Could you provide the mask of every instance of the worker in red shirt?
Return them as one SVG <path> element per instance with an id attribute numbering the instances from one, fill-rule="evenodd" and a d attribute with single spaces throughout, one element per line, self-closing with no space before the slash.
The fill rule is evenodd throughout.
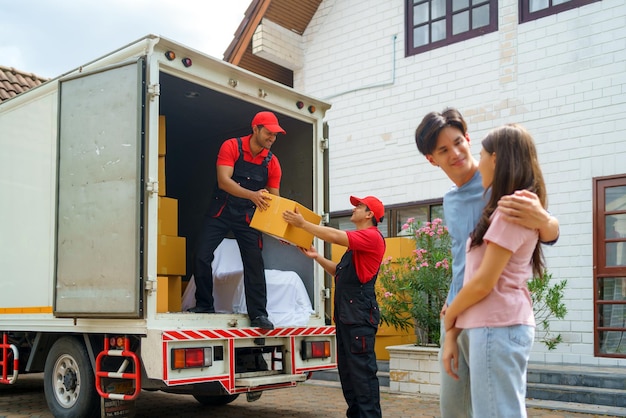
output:
<path id="1" fill-rule="evenodd" d="M 263 210 L 268 209 L 271 195 L 279 195 L 279 189 L 282 172 L 278 159 L 270 150 L 279 133 L 286 134 L 274 113 L 267 111 L 256 113 L 252 121 L 252 134 L 244 137 L 227 139 L 222 145 L 217 156 L 217 184 L 200 233 L 196 253 L 194 277 L 196 285 L 196 306 L 189 310 L 196 313 L 214 313 L 212 262 L 214 258 L 214 252 L 230 230 L 234 235 L 240 250 L 243 263 L 245 295 L 248 313 L 252 326 L 271 330 L 275 326 L 269 321 L 266 308 L 267 295 L 264 265 L 262 255 L 262 233 L 248 226 L 256 208 Z"/>
<path id="2" fill-rule="evenodd" d="M 374 347 L 376 334 L 380 318 L 380 314 L 375 292 L 375 283 L 385 250 L 385 240 L 376 225 L 383 220 L 385 212 L 382 202 L 372 195 L 362 198 L 351 196 L 350 201 L 354 207 L 350 221 L 356 226 L 356 231 L 345 231 L 308 222 L 297 211 L 284 211 L 283 218 L 287 223 L 299 227 L 325 241 L 348 247 L 339 264 L 322 256 L 312 247 L 308 249 L 301 249 L 304 254 L 318 262 L 325 270 L 335 278 L 334 313 L 337 341 L 337 363 L 344 397 L 348 405 L 346 416 L 357 418 L 381 417 L 380 397 L 376 358 Z"/>

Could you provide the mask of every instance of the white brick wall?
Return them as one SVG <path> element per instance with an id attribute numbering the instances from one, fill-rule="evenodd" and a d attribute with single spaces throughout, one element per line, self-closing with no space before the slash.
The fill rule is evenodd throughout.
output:
<path id="1" fill-rule="evenodd" d="M 535 344 L 531 360 L 537 361 L 626 366 L 626 361 L 593 357 L 592 253 L 592 178 L 626 173 L 626 143 L 622 131 L 626 100 L 626 0 L 605 0 L 523 24 L 518 23 L 518 0 L 499 0 L 499 28 L 497 32 L 410 57 L 404 57 L 404 1 L 324 0 L 303 37 L 303 68 L 294 74 L 296 87 L 333 103 L 326 118 L 330 126 L 330 186 L 332 211 L 349 209 L 348 195 L 376 194 L 388 205 L 441 197 L 451 184 L 443 172 L 431 166 L 417 151 L 413 136 L 417 124 L 427 112 L 453 106 L 459 108 L 468 120 L 473 152 L 478 155 L 481 139 L 489 129 L 507 122 L 522 122 L 535 137 L 548 187 L 550 209 L 561 221 L 561 235 L 558 245 L 546 251 L 550 271 L 555 279 L 568 279 L 566 298 L 569 312 L 566 319 L 552 326 L 562 334 L 565 342 L 549 353 L 541 344 Z"/>

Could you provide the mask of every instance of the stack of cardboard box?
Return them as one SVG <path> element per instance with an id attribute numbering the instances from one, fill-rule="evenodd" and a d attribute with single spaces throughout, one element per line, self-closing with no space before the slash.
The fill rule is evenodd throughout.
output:
<path id="1" fill-rule="evenodd" d="M 166 196 L 165 160 L 166 156 L 166 135 L 165 116 L 161 115 L 159 119 L 159 143 L 158 180 L 159 184 L 158 209 L 158 238 L 157 261 L 157 312 L 181 312 L 182 294 L 182 278 L 186 273 L 186 238 L 178 236 L 178 203 L 177 199 Z"/>

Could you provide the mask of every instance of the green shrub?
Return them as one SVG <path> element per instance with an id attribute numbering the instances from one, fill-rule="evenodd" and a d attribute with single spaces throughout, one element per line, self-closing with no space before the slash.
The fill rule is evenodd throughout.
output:
<path id="1" fill-rule="evenodd" d="M 394 261 L 389 258 L 383 261 L 378 277 L 377 295 L 380 307 L 382 323 L 403 331 L 415 328 L 417 345 L 440 345 L 440 312 L 446 300 L 452 276 L 451 236 L 440 218 L 429 222 L 421 223 L 410 217 L 402 228 L 415 242 L 415 249 L 410 257 L 399 258 Z M 563 319 L 568 312 L 562 300 L 567 280 L 552 284 L 552 275 L 546 272 L 542 277 L 535 277 L 528 282 L 536 323 L 536 340 L 543 343 L 552 351 L 562 340 L 561 335 L 552 333 L 550 329 L 550 321 L 555 318 Z"/>

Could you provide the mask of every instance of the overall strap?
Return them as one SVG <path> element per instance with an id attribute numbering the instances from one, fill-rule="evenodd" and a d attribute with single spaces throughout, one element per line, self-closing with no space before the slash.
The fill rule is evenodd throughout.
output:
<path id="1" fill-rule="evenodd" d="M 241 137 L 238 137 L 237 140 L 238 141 L 239 159 L 240 161 L 244 161 L 242 145 L 242 141 Z M 268 154 L 260 165 L 264 167 L 267 167 L 273 155 L 271 151 L 268 151 Z"/>

